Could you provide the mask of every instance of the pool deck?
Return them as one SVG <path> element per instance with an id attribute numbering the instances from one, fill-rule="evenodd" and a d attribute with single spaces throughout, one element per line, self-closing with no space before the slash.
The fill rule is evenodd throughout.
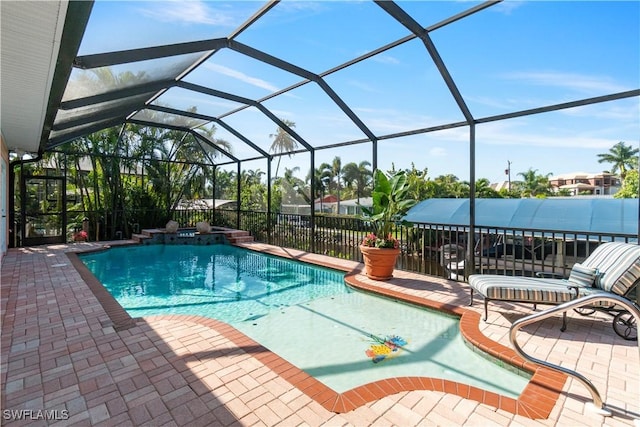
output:
<path id="1" fill-rule="evenodd" d="M 132 320 L 96 282 L 92 276 L 74 268 L 74 252 L 95 250 L 114 241 L 13 249 L 3 258 L 0 302 L 2 325 L 0 370 L 1 382 L 2 425 L 111 426 L 147 425 L 260 426 L 342 426 L 485 425 L 514 426 L 537 425 L 569 426 L 634 425 L 634 419 L 640 419 L 640 353 L 637 342 L 624 341 L 614 334 L 609 315 L 583 317 L 570 312 L 568 331 L 560 332 L 560 315 L 522 329 L 518 336 L 520 344 L 535 357 L 578 371 L 595 384 L 613 417 L 604 417 L 589 410 L 590 393 L 577 381 L 539 367 L 521 398 L 511 399 L 437 379 L 407 378 L 378 382 L 339 395 L 226 324 L 193 316 L 161 316 Z M 531 305 L 491 302 L 488 322 L 481 321 L 482 302 L 468 308 L 469 292 L 465 284 L 396 270 L 395 277 L 387 282 L 374 282 L 360 274 L 361 264 L 313 254 L 255 243 L 237 245 L 345 270 L 348 283 L 359 288 L 461 314 L 461 328 L 466 338 L 489 352 L 536 370 L 515 356 L 508 339 L 510 323 L 531 312 Z"/>

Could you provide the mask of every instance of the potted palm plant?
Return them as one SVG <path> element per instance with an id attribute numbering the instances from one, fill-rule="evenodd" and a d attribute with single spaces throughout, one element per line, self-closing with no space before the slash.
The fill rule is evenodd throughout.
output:
<path id="1" fill-rule="evenodd" d="M 397 257 L 400 252 L 399 242 L 392 234 L 395 224 L 404 225 L 412 225 L 403 219 L 409 209 L 415 205 L 417 201 L 409 197 L 410 186 L 405 171 L 399 171 L 388 177 L 382 170 L 376 169 L 373 175 L 372 207 L 361 206 L 364 219 L 373 225 L 374 231 L 366 236 L 361 243 L 360 248 L 365 264 L 365 275 L 374 280 L 387 280 L 392 277 Z"/>

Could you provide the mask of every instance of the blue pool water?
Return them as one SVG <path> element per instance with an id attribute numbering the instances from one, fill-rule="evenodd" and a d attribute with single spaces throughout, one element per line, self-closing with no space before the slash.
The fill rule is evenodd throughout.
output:
<path id="1" fill-rule="evenodd" d="M 344 284 L 344 273 L 254 252 L 227 245 L 198 246 L 194 245 L 148 245 L 142 246 L 116 248 L 106 251 L 81 255 L 81 259 L 132 317 L 162 314 L 184 314 L 201 315 L 232 324 L 241 321 L 258 318 L 283 307 L 299 304 L 307 301 L 351 291 Z"/>
<path id="2" fill-rule="evenodd" d="M 228 323 L 338 392 L 343 392 L 363 384 L 390 377 L 415 376 L 443 378 L 471 385 L 516 398 L 528 382 L 529 376 L 499 366 L 468 347 L 460 336 L 458 318 L 351 290 L 344 283 L 344 273 L 225 245 L 198 246 L 182 245 L 150 245 L 115 248 L 102 252 L 81 255 L 81 259 L 126 310 L 134 317 L 163 314 L 193 314 L 213 318 Z"/>

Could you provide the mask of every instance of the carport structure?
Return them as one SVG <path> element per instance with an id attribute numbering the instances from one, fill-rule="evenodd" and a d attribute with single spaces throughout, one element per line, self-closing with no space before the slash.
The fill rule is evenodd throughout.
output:
<path id="1" fill-rule="evenodd" d="M 19 155 L 65 149 L 65 143 L 103 129 L 120 126 L 123 132 L 128 123 L 183 132 L 182 143 L 204 151 L 213 168 L 235 164 L 239 174 L 243 163 L 266 160 L 267 182 L 272 182 L 272 159 L 285 155 L 306 156 L 311 172 L 317 167 L 316 153 L 356 145 L 365 147 L 373 169 L 377 168 L 381 141 L 406 141 L 414 137 L 458 128 L 468 143 L 460 159 L 467 162 L 472 196 L 476 179 L 476 133 L 480 125 L 616 101 L 620 108 L 637 108 L 640 88 L 611 85 L 600 89 L 600 95 L 581 98 L 559 93 L 555 102 L 547 105 L 488 108 L 478 101 L 483 92 L 469 89 L 482 86 L 488 70 L 478 70 L 477 81 L 456 75 L 460 67 L 473 67 L 473 50 L 482 48 L 488 54 L 501 48 L 475 43 L 477 35 L 465 33 L 465 22 L 483 19 L 505 6 L 498 1 L 449 3 L 436 7 L 429 2 L 321 2 L 322 13 L 333 16 L 335 27 L 320 29 L 313 26 L 313 14 L 304 15 L 303 3 L 271 1 L 261 5 L 246 2 L 208 3 L 209 7 L 243 22 L 230 32 L 227 25 L 210 25 L 205 37 L 186 26 L 177 31 L 171 24 L 154 28 L 146 20 L 133 27 L 119 26 L 119 17 L 135 12 L 135 3 L 73 1 L 42 4 L 3 3 L 3 135 L 9 150 Z M 423 56 L 424 68 L 391 75 L 388 81 L 415 79 L 415 93 L 396 93 L 384 87 L 387 82 L 367 81 L 367 70 L 385 63 L 389 57 Z M 425 109 L 406 121 L 401 130 L 391 132 L 379 123 L 398 119 L 384 113 L 384 105 L 415 105 L 416 98 L 422 98 Z M 264 35 L 277 26 L 285 26 L 294 14 L 307 18 L 310 32 L 268 42 Z M 284 152 L 272 152 L 266 133 L 277 128 L 292 137 L 298 147 Z M 319 139 L 305 100 L 322 100 L 323 109 L 315 121 L 326 123 Z M 342 39 L 357 39 L 364 53 L 350 58 L 340 48 Z M 470 50 L 468 64 L 447 63 L 447 54 L 453 48 Z M 360 98 L 346 89 L 356 77 L 363 80 L 356 84 L 371 86 L 376 95 L 360 92 Z M 506 23 L 504 28 L 485 28 L 486 33 L 504 31 L 496 40 L 507 40 L 510 27 Z M 98 17 L 110 14 L 114 17 L 110 29 L 97 24 Z M 301 113 L 292 117 L 296 129 L 278 113 L 284 109 Z M 317 38 L 324 46 L 313 52 L 304 41 Z M 24 72 L 24 56 L 32 59 L 34 76 Z M 560 29 L 558 34 L 531 34 L 534 40 L 563 36 Z M 31 100 L 24 93 L 44 89 L 46 93 Z M 30 128 L 40 138 L 24 138 L 23 128 Z M 472 198 L 470 206 L 470 226 L 474 228 L 475 206 Z M 255 78 L 267 72 L 273 77 L 273 84 Z M 203 130 L 215 126 L 215 138 Z M 230 142 L 231 150 L 217 142 L 223 139 Z M 25 101 L 22 109 L 15 107 L 19 98 Z M 525 51 L 530 47 L 521 45 L 513 53 Z M 38 64 L 34 55 L 39 52 L 43 60 Z M 538 8 L 553 8 L 553 4 L 540 4 Z M 433 113 L 439 109 L 447 112 L 438 117 Z M 585 5 L 578 3 L 574 6 L 576 13 Z M 249 86 L 236 83 L 253 79 Z M 315 176 L 311 175 L 311 188 L 315 188 Z M 45 85 L 32 84 L 36 78 Z M 403 111 L 406 117 L 415 112 Z"/>

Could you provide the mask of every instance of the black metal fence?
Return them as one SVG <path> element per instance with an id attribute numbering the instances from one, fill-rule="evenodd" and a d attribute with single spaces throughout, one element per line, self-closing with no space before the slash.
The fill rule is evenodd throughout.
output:
<path id="1" fill-rule="evenodd" d="M 467 225 L 424 224 L 420 223 L 409 227 L 398 226 L 394 231 L 395 236 L 401 243 L 402 252 L 396 264 L 398 269 L 463 281 L 474 272 L 532 276 L 540 274 L 567 277 L 572 265 L 583 260 L 601 243 L 607 241 L 635 241 L 636 235 L 593 234 L 543 230 L 492 228 L 476 226 L 474 236 L 470 238 Z M 76 213 L 76 217 L 99 218 L 91 224 L 90 240 L 108 240 L 116 238 L 127 238 L 145 228 L 163 227 L 169 219 L 177 221 L 181 227 L 194 227 L 198 221 L 208 221 L 213 225 L 249 231 L 256 241 L 287 247 L 349 260 L 363 261 L 358 246 L 365 235 L 372 231 L 369 223 L 359 218 L 354 217 L 318 214 L 313 219 L 308 215 L 270 213 L 257 211 L 213 210 L 190 210 L 176 210 L 169 218 L 160 212 L 150 216 L 148 212 L 140 213 L 142 218 L 158 218 L 155 224 L 144 224 L 136 220 L 135 212 L 128 212 L 130 231 L 117 230 L 110 226 L 110 216 L 93 212 Z M 470 252 L 467 245 L 473 245 Z"/>

